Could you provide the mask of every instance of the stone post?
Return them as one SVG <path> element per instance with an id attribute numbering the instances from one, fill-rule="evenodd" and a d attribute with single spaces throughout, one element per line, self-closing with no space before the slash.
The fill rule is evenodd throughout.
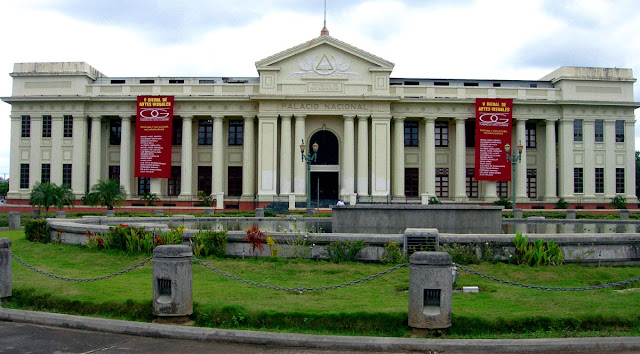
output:
<path id="1" fill-rule="evenodd" d="M 255 211 L 255 217 L 260 217 L 260 218 L 264 217 L 265 213 L 264 215 L 264 208 L 256 208 Z"/>
<path id="2" fill-rule="evenodd" d="M 66 218 L 66 211 L 57 211 L 55 212 L 56 218 L 62 218 L 62 219 Z"/>
<path id="3" fill-rule="evenodd" d="M 161 210 L 157 209 L 153 211 L 154 216 L 164 216 L 164 210 Z"/>
<path id="4" fill-rule="evenodd" d="M 9 229 L 16 229 L 20 228 L 20 224 L 21 214 L 20 212 L 12 211 L 13 212 L 9 212 Z"/>
<path id="5" fill-rule="evenodd" d="M 513 213 L 514 219 L 519 219 L 523 218 L 523 210 L 521 209 L 515 209 Z"/>
<path id="6" fill-rule="evenodd" d="M 619 211 L 620 219 L 629 219 L 629 210 L 627 209 L 622 209 Z"/>
<path id="7" fill-rule="evenodd" d="M 576 219 L 576 210 L 572 209 L 568 209 L 567 211 L 566 209 L 566 219 Z"/>
<path id="8" fill-rule="evenodd" d="M 160 317 L 182 317 L 191 315 L 193 311 L 192 286 L 192 264 L 191 260 L 192 252 L 190 247 L 185 245 L 167 245 L 156 247 L 153 252 L 153 314 Z"/>
<path id="9" fill-rule="evenodd" d="M 0 298 L 8 297 L 12 295 L 12 286 L 11 259 L 10 250 L 11 242 L 9 238 L 1 238 L 0 241 Z"/>
<path id="10" fill-rule="evenodd" d="M 452 273 L 452 258 L 447 252 L 416 252 L 410 257 L 409 302 L 408 326 L 418 329 L 436 329 L 447 328 L 451 326 L 452 293 L 453 278 Z"/>

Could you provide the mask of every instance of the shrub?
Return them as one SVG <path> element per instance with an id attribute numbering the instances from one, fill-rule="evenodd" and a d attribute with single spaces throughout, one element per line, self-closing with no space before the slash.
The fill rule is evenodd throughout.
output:
<path id="1" fill-rule="evenodd" d="M 512 204 L 511 201 L 502 197 L 500 199 L 493 202 L 494 206 L 495 205 L 505 206 L 503 207 L 507 209 L 509 208 L 512 208 Z"/>
<path id="2" fill-rule="evenodd" d="M 564 200 L 563 198 L 559 198 L 557 202 L 556 201 L 555 209 L 566 209 L 569 207 L 569 203 Z"/>
<path id="3" fill-rule="evenodd" d="M 155 206 L 156 202 L 157 202 L 160 200 L 156 194 L 157 193 L 152 193 L 144 192 L 141 196 L 140 200 L 146 202 L 144 203 L 148 206 Z"/>
<path id="4" fill-rule="evenodd" d="M 615 196 L 612 200 L 610 204 L 610 205 L 616 209 L 627 209 L 626 200 L 624 197 L 620 196 Z"/>
<path id="5" fill-rule="evenodd" d="M 544 239 L 539 239 L 533 243 L 530 244 L 528 240 L 528 236 L 523 236 L 519 231 L 514 239 L 515 249 L 515 257 L 513 257 L 513 262 L 520 264 L 527 264 L 531 266 L 546 265 L 561 265 L 564 259 L 560 248 L 553 239 L 549 242 L 545 242 Z"/>
<path id="6" fill-rule="evenodd" d="M 397 264 L 401 263 L 405 261 L 405 257 L 403 255 L 397 242 L 389 242 L 384 245 L 385 251 L 384 256 L 380 259 L 382 263 L 388 263 Z"/>
<path id="7" fill-rule="evenodd" d="M 28 241 L 35 242 L 48 243 L 50 240 L 50 235 L 51 231 L 47 224 L 47 220 L 35 219 L 28 221 L 25 225 L 25 236 Z"/>
<path id="8" fill-rule="evenodd" d="M 337 241 L 329 243 L 326 247 L 327 254 L 327 258 L 331 261 L 337 263 L 346 261 L 351 262 L 355 261 L 361 250 L 362 250 L 368 247 L 368 244 L 363 240 L 359 240 L 355 241 Z"/>
<path id="9" fill-rule="evenodd" d="M 256 255 L 255 250 L 258 249 L 261 253 L 264 249 L 264 245 L 266 242 L 266 233 L 259 230 L 258 226 L 253 225 L 248 231 L 247 229 L 246 236 L 242 239 L 249 243 L 251 247 L 250 254 Z"/>
<path id="10" fill-rule="evenodd" d="M 213 200 L 211 196 L 202 191 L 198 191 L 197 193 L 198 199 L 198 205 L 201 206 L 209 207 L 213 205 Z"/>
<path id="11" fill-rule="evenodd" d="M 278 247 L 275 247 L 278 245 L 276 241 L 271 237 L 267 237 L 266 241 L 269 248 L 271 252 L 271 256 L 274 257 L 278 257 L 278 251 L 279 251 Z"/>
<path id="12" fill-rule="evenodd" d="M 441 202 L 435 197 L 430 197 L 428 201 L 428 204 L 441 204 Z"/>
<path id="13" fill-rule="evenodd" d="M 204 231 L 200 230 L 194 237 L 194 239 L 191 245 L 194 255 L 198 256 L 206 256 L 213 255 L 217 257 L 226 257 L 226 248 L 228 241 L 228 239 L 226 231 L 216 231 L 208 230 Z"/>

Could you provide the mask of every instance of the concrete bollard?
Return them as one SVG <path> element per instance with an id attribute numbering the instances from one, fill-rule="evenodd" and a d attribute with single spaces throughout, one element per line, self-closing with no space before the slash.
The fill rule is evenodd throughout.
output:
<path id="1" fill-rule="evenodd" d="M 108 217 L 115 217 L 115 211 L 113 210 L 106 210 L 105 212 L 105 216 Z"/>
<path id="2" fill-rule="evenodd" d="M 153 314 L 160 317 L 173 317 L 188 316 L 193 313 L 192 276 L 192 262 L 191 260 L 192 252 L 190 247 L 185 245 L 167 245 L 156 247 L 153 252 Z"/>
<path id="3" fill-rule="evenodd" d="M 20 228 L 21 217 L 21 213 L 20 212 L 12 211 L 13 212 L 9 212 L 9 229 L 16 229 Z"/>
<path id="4" fill-rule="evenodd" d="M 620 219 L 629 219 L 629 210 L 627 209 L 622 209 L 619 211 L 619 215 Z"/>
<path id="5" fill-rule="evenodd" d="M 521 209 L 516 209 L 513 211 L 513 215 L 515 219 L 519 219 L 523 218 L 523 210 Z"/>
<path id="6" fill-rule="evenodd" d="M 566 210 L 566 219 L 576 219 L 576 210 L 572 209 L 568 209 L 570 210 Z"/>
<path id="7" fill-rule="evenodd" d="M 62 218 L 62 219 L 66 218 L 66 211 L 57 211 L 55 212 L 56 218 Z"/>
<path id="8" fill-rule="evenodd" d="M 205 215 L 211 215 L 215 214 L 215 210 L 213 209 L 206 209 L 205 211 Z"/>
<path id="9" fill-rule="evenodd" d="M 153 216 L 164 216 L 164 210 L 154 210 L 153 214 L 155 215 Z"/>
<path id="10" fill-rule="evenodd" d="M 0 298 L 8 297 L 12 295 L 12 282 L 11 263 L 11 259 L 10 250 L 11 242 L 9 238 L 1 238 L 0 241 Z"/>
<path id="11" fill-rule="evenodd" d="M 449 328 L 451 325 L 452 291 L 453 278 L 452 273 L 452 258 L 447 252 L 417 252 L 410 256 L 409 303 L 409 313 L 408 322 L 409 326 L 418 329 L 436 329 Z"/>
<path id="12" fill-rule="evenodd" d="M 264 209 L 262 208 L 256 208 L 255 211 L 255 217 L 264 217 Z"/>

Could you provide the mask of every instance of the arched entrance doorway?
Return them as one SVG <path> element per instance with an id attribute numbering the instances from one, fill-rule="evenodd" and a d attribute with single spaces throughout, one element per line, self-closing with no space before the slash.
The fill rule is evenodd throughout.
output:
<path id="1" fill-rule="evenodd" d="M 320 145 L 317 156 L 317 160 L 312 163 L 311 170 L 311 197 L 314 205 L 318 205 L 319 199 L 319 207 L 328 207 L 335 204 L 339 196 L 339 144 L 336 135 L 331 132 L 326 130 L 322 130 L 314 133 L 309 141 L 311 145 L 316 142 Z"/>

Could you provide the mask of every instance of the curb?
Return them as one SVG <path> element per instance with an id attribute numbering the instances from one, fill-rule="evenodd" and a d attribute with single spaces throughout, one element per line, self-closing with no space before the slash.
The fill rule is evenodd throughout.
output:
<path id="1" fill-rule="evenodd" d="M 217 329 L 114 320 L 41 312 L 8 309 L 0 307 L 0 320 L 93 331 L 149 337 L 261 345 L 270 345 L 286 347 L 298 347 L 339 350 L 396 351 L 479 352 L 523 352 L 580 351 L 621 351 L 640 350 L 640 337 L 618 337 L 521 339 L 428 339 L 381 337 L 317 335 Z"/>

